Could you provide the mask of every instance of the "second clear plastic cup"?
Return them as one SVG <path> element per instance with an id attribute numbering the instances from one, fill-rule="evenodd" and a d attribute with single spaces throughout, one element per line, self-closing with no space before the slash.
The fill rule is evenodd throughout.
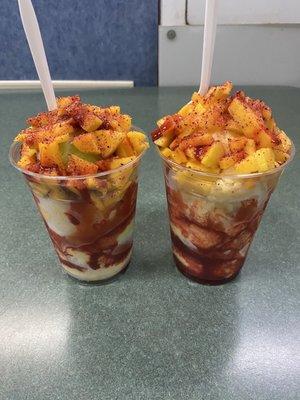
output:
<path id="1" fill-rule="evenodd" d="M 30 188 L 35 201 L 43 219 L 63 268 L 71 276 L 83 281 L 106 281 L 125 271 L 130 261 L 133 243 L 133 233 L 138 183 L 138 169 L 142 154 L 137 159 L 117 169 L 89 176 L 64 177 L 48 176 L 21 170 Z M 13 165 L 18 169 L 17 162 L 19 158 L 20 144 L 15 142 L 10 149 L 10 159 Z"/>
<path id="2" fill-rule="evenodd" d="M 179 270 L 187 277 L 200 283 L 215 285 L 224 283 L 233 279 L 237 276 L 243 265 L 252 241 L 270 197 L 286 164 L 292 159 L 293 153 L 287 163 L 269 172 L 244 175 L 216 175 L 195 171 L 177 164 L 167 159 L 163 158 L 164 173 L 170 222 L 170 228 L 174 260 Z"/>

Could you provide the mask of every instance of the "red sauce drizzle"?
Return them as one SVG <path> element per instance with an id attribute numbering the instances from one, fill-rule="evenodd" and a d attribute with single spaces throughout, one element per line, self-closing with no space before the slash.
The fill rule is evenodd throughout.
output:
<path id="1" fill-rule="evenodd" d="M 121 245 L 118 244 L 117 238 L 133 220 L 135 212 L 137 189 L 137 183 L 132 183 L 126 191 L 122 199 L 103 215 L 91 200 L 88 189 L 85 188 L 79 191 L 81 198 L 70 202 L 70 207 L 66 214 L 69 220 L 76 228 L 75 233 L 69 236 L 62 236 L 53 231 L 44 220 L 51 239 L 62 263 L 70 267 L 83 271 L 84 268 L 64 259 L 69 255 L 69 249 L 80 250 L 89 256 L 88 264 L 90 268 L 95 270 L 100 268 L 99 263 L 107 267 L 122 261 L 127 257 L 132 247 L 132 242 L 131 240 Z M 34 195 L 34 197 L 38 206 L 38 199 Z M 63 253 L 64 258 L 60 257 Z"/>
<path id="2" fill-rule="evenodd" d="M 193 244 L 193 247 L 188 246 L 175 234 L 171 226 L 171 236 L 173 248 L 180 258 L 184 260 L 184 264 L 174 253 L 175 262 L 182 273 L 192 279 L 202 283 L 213 284 L 219 284 L 233 279 L 238 273 L 244 262 L 249 247 L 251 243 L 260 221 L 264 210 L 268 202 L 270 194 L 263 205 L 258 208 L 257 199 L 249 199 L 241 202 L 241 205 L 235 215 L 232 215 L 230 226 L 224 227 L 220 220 L 216 220 L 210 212 L 205 220 L 200 220 L 191 206 L 187 208 L 180 194 L 167 186 L 167 193 L 170 221 L 181 233 L 185 237 Z"/>

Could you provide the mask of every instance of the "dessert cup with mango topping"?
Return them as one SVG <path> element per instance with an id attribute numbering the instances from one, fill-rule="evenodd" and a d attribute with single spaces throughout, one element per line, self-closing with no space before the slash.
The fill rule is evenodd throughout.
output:
<path id="1" fill-rule="evenodd" d="M 141 159 L 148 145 L 142 132 L 129 130 L 129 125 L 124 129 L 112 130 L 111 126 L 117 119 L 105 108 L 96 113 L 97 117 L 105 122 L 99 131 L 99 120 L 95 124 L 94 114 L 79 113 L 85 108 L 80 105 L 79 110 L 70 113 L 72 119 L 66 135 L 66 125 L 62 123 L 62 135 L 56 133 L 61 128 L 57 123 L 48 130 L 44 125 L 38 128 L 36 134 L 40 135 L 37 146 L 33 145 L 35 137 L 27 136 L 13 143 L 10 150 L 10 162 L 22 172 L 29 186 L 63 268 L 70 276 L 86 282 L 103 282 L 109 280 L 124 272 L 130 261 L 133 243 L 133 232 L 138 183 L 138 170 Z M 38 117 L 49 118 L 50 114 L 46 113 Z M 32 135 L 32 126 L 25 135 Z M 76 122 L 76 117 L 80 117 L 80 122 Z M 69 100 L 73 108 L 73 100 Z M 65 102 L 69 99 L 64 97 Z"/>
<path id="2" fill-rule="evenodd" d="M 241 92 L 229 97 L 232 85 L 229 81 L 223 85 L 211 88 L 205 96 L 195 93 L 191 101 L 175 114 L 158 120 L 158 128 L 151 134 L 163 162 L 164 175 L 166 187 L 173 255 L 178 268 L 186 277 L 203 284 L 218 285 L 234 279 L 242 268 L 249 248 L 271 195 L 285 166 L 292 160 L 294 153 L 293 144 L 283 131 L 276 126 L 270 108 L 261 101 L 251 99 Z"/>
<path id="3" fill-rule="evenodd" d="M 71 276 L 84 281 L 101 281 L 109 279 L 125 270 L 130 260 L 133 241 L 133 232 L 138 182 L 138 168 L 142 154 L 140 157 L 116 169 L 89 176 L 64 177 L 48 176 L 21 170 L 30 188 L 36 204 L 41 214 L 63 268 Z M 11 149 L 11 161 L 17 167 L 16 163 L 19 157 L 20 145 L 16 142 Z"/>
<path id="4" fill-rule="evenodd" d="M 235 278 L 241 269 L 245 261 L 247 253 L 270 197 L 286 164 L 280 167 L 264 173 L 221 176 L 193 170 L 177 164 L 166 158 L 162 158 L 166 188 L 173 256 L 178 269 L 187 277 L 200 283 L 214 285 L 222 284 Z"/>

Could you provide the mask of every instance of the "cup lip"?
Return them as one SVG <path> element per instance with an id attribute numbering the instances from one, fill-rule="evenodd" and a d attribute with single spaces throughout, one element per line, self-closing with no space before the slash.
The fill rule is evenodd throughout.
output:
<path id="1" fill-rule="evenodd" d="M 172 166 L 187 172 L 192 173 L 200 177 L 209 177 L 218 179 L 222 178 L 222 179 L 226 178 L 237 179 L 243 179 L 256 178 L 265 176 L 275 174 L 282 171 L 293 159 L 295 154 L 295 147 L 293 142 L 290 138 L 291 142 L 291 150 L 289 158 L 284 163 L 279 166 L 267 171 L 263 172 L 252 173 L 244 174 L 221 174 L 199 171 L 185 166 L 177 163 L 163 156 L 159 151 L 159 147 L 155 145 L 157 151 L 162 160 L 166 163 Z"/>
<path id="2" fill-rule="evenodd" d="M 117 168 L 106 171 L 100 172 L 95 174 L 81 175 L 49 175 L 32 172 L 18 166 L 15 160 L 14 153 L 16 150 L 17 152 L 22 145 L 22 142 L 13 142 L 10 147 L 9 152 L 9 160 L 12 166 L 14 167 L 22 173 L 29 176 L 39 179 L 56 180 L 75 180 L 91 178 L 95 178 L 104 177 L 110 175 L 114 173 L 120 172 L 138 163 L 143 156 L 147 150 L 146 149 L 130 162 L 121 166 Z M 144 133 L 144 131 L 136 126 L 132 125 L 131 129 Z"/>

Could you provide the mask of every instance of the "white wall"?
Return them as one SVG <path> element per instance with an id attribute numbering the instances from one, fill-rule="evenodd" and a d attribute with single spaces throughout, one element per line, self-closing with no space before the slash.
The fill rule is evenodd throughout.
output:
<path id="1" fill-rule="evenodd" d="M 187 0 L 161 0 L 160 11 L 160 24 L 163 26 L 181 26 L 186 24 L 186 5 Z"/>
<path id="2" fill-rule="evenodd" d="M 275 24 L 300 23 L 300 0 L 218 0 L 218 20 L 220 24 Z M 191 25 L 199 25 L 204 24 L 204 20 L 205 0 L 187 0 L 187 23 Z"/>
<path id="3" fill-rule="evenodd" d="M 300 0 L 219 0 L 218 23 L 212 81 L 217 83 L 229 79 L 236 84 L 263 84 L 300 86 Z M 159 29 L 159 85 L 163 86 L 182 85 L 198 85 L 200 77 L 205 0 L 161 0 L 161 25 Z M 176 37 L 170 41 L 167 34 L 171 29 L 175 31 Z"/>

